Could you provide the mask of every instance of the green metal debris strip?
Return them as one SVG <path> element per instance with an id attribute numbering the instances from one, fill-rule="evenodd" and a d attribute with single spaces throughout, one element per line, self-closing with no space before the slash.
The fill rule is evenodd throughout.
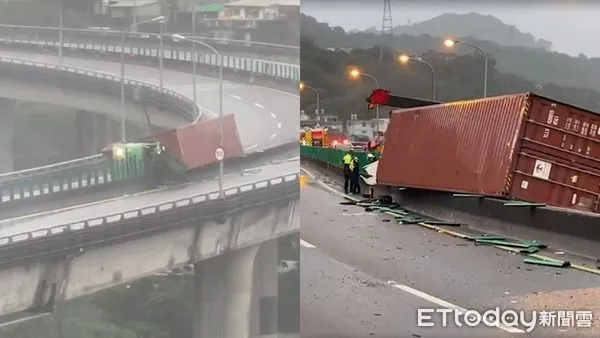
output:
<path id="1" fill-rule="evenodd" d="M 346 205 L 354 205 L 365 208 L 365 212 L 377 212 L 393 214 L 395 217 L 395 221 L 399 224 L 412 224 L 425 223 L 433 225 L 456 226 L 460 226 L 460 223 L 445 221 L 426 216 L 422 214 L 402 208 L 401 206 L 396 203 L 383 203 L 378 200 L 363 200 L 365 201 L 353 202 L 342 202 Z"/>
<path id="2" fill-rule="evenodd" d="M 477 245 L 487 245 L 510 252 L 524 254 L 526 256 L 523 262 L 529 264 L 552 267 L 566 268 L 572 266 L 569 261 L 558 260 L 535 254 L 542 249 L 546 249 L 547 245 L 534 240 L 511 240 L 502 236 L 486 235 L 477 237 L 473 237 L 451 231 L 437 226 L 460 226 L 460 223 L 444 221 L 437 219 L 409 210 L 402 208 L 398 203 L 388 203 L 382 198 L 378 200 L 364 200 L 358 201 L 352 198 L 347 198 L 348 201 L 339 203 L 343 205 L 354 205 L 365 208 L 366 212 L 379 212 L 394 216 L 394 220 L 399 224 L 417 224 L 435 230 L 453 235 L 473 242 Z M 543 206 L 543 204 L 514 201 L 504 203 L 505 206 L 527 206 L 532 207 Z"/>
<path id="3" fill-rule="evenodd" d="M 568 261 L 553 260 L 539 259 L 530 257 L 526 257 L 523 261 L 524 263 L 531 264 L 546 266 L 553 267 L 559 267 L 563 268 L 572 266 L 570 265 L 572 264 Z"/>

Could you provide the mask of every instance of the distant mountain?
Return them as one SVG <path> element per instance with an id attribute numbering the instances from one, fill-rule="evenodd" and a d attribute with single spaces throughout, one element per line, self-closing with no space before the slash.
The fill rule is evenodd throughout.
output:
<path id="1" fill-rule="evenodd" d="M 562 53 L 552 52 L 540 47 L 507 46 L 484 39 L 460 37 L 465 40 L 476 44 L 489 53 L 490 57 L 490 63 L 494 63 L 497 70 L 503 73 L 509 73 L 521 75 L 533 82 L 538 84 L 553 83 L 560 86 L 568 87 L 596 89 L 600 87 L 600 58 L 587 58 L 584 54 L 574 58 Z M 382 42 L 380 34 L 363 32 L 355 33 L 347 33 L 340 27 L 332 27 L 309 16 L 301 15 L 301 36 L 306 39 L 311 40 L 319 47 L 332 50 L 367 49 L 377 46 Z M 427 53 L 432 50 L 441 53 L 474 54 L 473 50 L 468 48 L 457 49 L 450 51 L 442 45 L 440 37 L 436 36 L 422 35 L 417 36 L 405 34 L 396 34 L 392 48 L 397 51 L 420 54 Z"/>
<path id="2" fill-rule="evenodd" d="M 491 41 L 499 45 L 508 46 L 534 47 L 543 48 L 547 50 L 551 50 L 552 42 L 542 39 L 536 39 L 532 34 L 523 32 L 513 25 L 506 24 L 499 19 L 491 15 L 485 15 L 473 12 L 466 14 L 446 13 L 428 20 L 408 25 L 399 25 L 394 28 L 394 34 L 405 34 L 414 36 L 418 36 L 424 34 L 436 37 L 445 37 L 449 36 L 464 37 L 470 37 L 480 40 Z M 379 33 L 379 28 L 373 27 L 365 31 L 369 33 Z"/>

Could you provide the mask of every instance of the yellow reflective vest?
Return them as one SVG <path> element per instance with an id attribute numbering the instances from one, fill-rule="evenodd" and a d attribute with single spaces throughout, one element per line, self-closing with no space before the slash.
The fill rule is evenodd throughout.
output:
<path id="1" fill-rule="evenodd" d="M 353 158 L 352 157 L 350 154 L 346 154 L 343 158 L 343 164 L 346 165 L 351 165 L 352 163 Z"/>

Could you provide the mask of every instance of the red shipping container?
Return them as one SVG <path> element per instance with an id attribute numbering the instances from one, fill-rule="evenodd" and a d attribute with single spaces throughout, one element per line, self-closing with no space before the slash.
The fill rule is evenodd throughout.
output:
<path id="1" fill-rule="evenodd" d="M 152 138 L 161 142 L 165 147 L 168 152 L 178 157 L 188 169 L 194 169 L 203 167 L 218 162 L 215 156 L 215 151 L 220 145 L 220 118 L 213 119 L 186 125 L 156 135 Z M 227 115 L 222 118 L 223 122 L 224 139 L 223 148 L 225 155 L 224 160 L 243 156 L 244 152 L 240 139 L 234 115 Z"/>
<path id="2" fill-rule="evenodd" d="M 600 139 L 599 131 L 600 116 L 588 111 L 531 93 L 525 93 L 484 99 L 456 102 L 424 107 L 394 111 L 386 133 L 384 151 L 378 167 L 378 183 L 384 185 L 467 193 L 510 198 L 564 207 L 598 212 L 600 201 Z"/>

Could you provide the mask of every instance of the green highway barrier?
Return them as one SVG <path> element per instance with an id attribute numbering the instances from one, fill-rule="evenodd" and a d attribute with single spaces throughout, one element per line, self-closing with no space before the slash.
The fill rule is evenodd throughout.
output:
<path id="1" fill-rule="evenodd" d="M 27 174 L 27 170 L 0 176 L 0 206 L 14 204 L 23 201 L 30 201 L 41 197 L 103 185 L 113 182 L 130 180 L 144 176 L 145 171 L 142 153 L 133 151 L 127 153 L 125 158 L 121 160 L 110 161 L 100 155 L 90 157 L 88 161 L 72 164 L 71 161 L 59 163 L 44 167 L 45 171 L 35 168 Z"/>
<path id="2" fill-rule="evenodd" d="M 327 148 L 301 145 L 300 150 L 301 158 L 311 159 L 317 161 L 322 162 L 335 167 L 343 168 L 343 156 L 349 151 L 347 150 L 332 148 Z M 367 155 L 371 152 L 365 151 L 354 151 L 354 154 L 358 157 L 359 163 L 363 166 L 369 163 Z M 374 155 L 378 156 L 377 154 Z"/>

